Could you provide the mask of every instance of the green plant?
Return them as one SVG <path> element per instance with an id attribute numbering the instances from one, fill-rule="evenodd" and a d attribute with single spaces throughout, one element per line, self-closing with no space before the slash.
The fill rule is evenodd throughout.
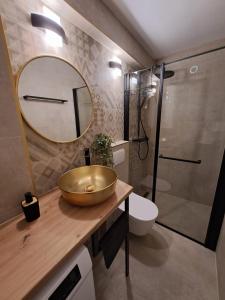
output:
<path id="1" fill-rule="evenodd" d="M 92 163 L 111 167 L 113 166 L 113 157 L 111 143 L 112 143 L 112 139 L 108 136 L 104 134 L 101 133 L 96 135 L 94 140 L 91 146 L 92 159 Z"/>

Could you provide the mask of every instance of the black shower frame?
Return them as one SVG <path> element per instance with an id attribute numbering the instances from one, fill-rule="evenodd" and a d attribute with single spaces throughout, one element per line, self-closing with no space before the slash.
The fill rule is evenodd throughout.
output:
<path id="1" fill-rule="evenodd" d="M 204 246 L 209 249 L 215 251 L 216 249 L 219 237 L 223 222 L 225 211 L 225 149 L 222 161 L 220 172 L 218 180 L 210 217 L 205 241 L 201 242 L 168 226 L 160 222 L 156 221 L 160 225 L 177 233 L 199 244 Z M 164 80 L 165 66 L 178 62 L 203 55 L 211 53 L 217 51 L 225 49 L 225 46 L 221 46 L 213 49 L 171 61 L 159 65 L 155 65 L 154 68 L 160 68 L 160 83 L 158 100 L 157 111 L 156 133 L 155 146 L 155 150 L 153 172 L 152 202 L 155 202 L 156 189 L 157 177 L 158 166 L 159 152 L 160 132 L 161 124 L 161 116 L 163 96 L 163 86 Z M 130 90 L 130 78 L 131 76 L 128 72 L 124 77 L 124 140 L 129 140 L 129 112 Z M 139 71 L 152 70 L 152 68 L 147 68 Z"/>

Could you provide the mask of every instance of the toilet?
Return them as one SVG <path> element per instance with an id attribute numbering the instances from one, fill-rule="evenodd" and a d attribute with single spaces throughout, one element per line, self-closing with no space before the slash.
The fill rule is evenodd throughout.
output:
<path id="1" fill-rule="evenodd" d="M 131 193 L 129 196 L 129 231 L 134 234 L 138 236 L 143 236 L 147 234 L 151 231 L 153 225 L 158 215 L 158 209 L 156 205 L 150 200 L 138 195 L 135 193 Z M 119 207 L 120 210 L 125 211 L 125 203 L 123 202 Z"/>
<path id="2" fill-rule="evenodd" d="M 143 236 L 147 234 L 151 231 L 153 225 L 158 215 L 158 209 L 156 205 L 150 200 L 139 195 L 135 193 L 131 193 L 129 196 L 129 231 L 135 235 L 139 236 Z M 129 175 L 129 142 L 125 141 L 120 141 L 113 144 L 113 153 L 114 167 L 117 174 L 120 179 L 128 183 Z M 119 210 L 125 211 L 125 204 L 124 202 L 119 206 Z"/>

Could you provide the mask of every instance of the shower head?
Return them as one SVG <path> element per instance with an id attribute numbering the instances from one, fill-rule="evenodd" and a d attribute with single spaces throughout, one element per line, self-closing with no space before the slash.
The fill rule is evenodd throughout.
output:
<path id="1" fill-rule="evenodd" d="M 174 76 L 175 74 L 175 72 L 170 70 L 166 70 L 168 71 L 165 71 L 164 75 L 164 79 L 166 79 Z M 156 72 L 153 74 L 158 77 L 160 80 L 160 73 Z"/>

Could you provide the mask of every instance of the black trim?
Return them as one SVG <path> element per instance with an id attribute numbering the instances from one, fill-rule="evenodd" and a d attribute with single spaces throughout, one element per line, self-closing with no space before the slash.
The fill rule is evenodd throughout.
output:
<path id="1" fill-rule="evenodd" d="M 122 70 L 122 65 L 120 63 L 112 61 L 109 62 L 109 67 L 112 68 L 117 68 L 121 70 Z"/>
<path id="2" fill-rule="evenodd" d="M 75 88 L 78 90 L 78 89 L 87 88 L 87 85 L 79 87 Z"/>
<path id="3" fill-rule="evenodd" d="M 125 74 L 124 77 L 124 140 L 129 141 L 129 114 L 130 90 L 130 74 Z"/>
<path id="4" fill-rule="evenodd" d="M 203 243 L 188 236 L 172 228 L 157 221 L 155 222 L 162 226 L 175 232 L 191 240 L 212 250 L 215 250 L 218 240 L 220 234 L 221 228 L 223 222 L 225 210 L 225 200 L 224 202 L 225 194 L 225 151 L 222 163 L 218 182 L 211 214 L 206 238 L 205 243 Z M 152 197 L 152 201 L 155 202 L 158 161 L 159 142 L 161 119 L 161 115 L 163 95 L 163 81 L 165 70 L 165 66 L 174 63 L 217 51 L 225 49 L 225 45 L 211 50 L 192 55 L 179 59 L 159 65 L 155 65 L 155 67 L 160 67 L 160 86 L 158 104 L 157 118 L 156 131 L 155 152 L 154 163 L 153 178 Z M 128 102 L 128 118 L 125 118 L 126 114 L 124 112 L 124 139 L 129 139 L 129 95 L 128 93 L 130 89 L 125 83 L 124 86 L 124 108 L 127 108 L 126 106 Z M 198 163 L 202 162 L 199 160 L 195 161 L 172 158 L 173 160 L 177 160 L 187 162 Z M 139 72 L 152 69 L 147 68 L 142 70 L 136 71 Z M 124 81 L 126 84 L 126 79 L 129 77 L 127 73 Z M 127 119 L 128 121 L 128 131 L 127 128 Z"/>
<path id="5" fill-rule="evenodd" d="M 84 148 L 84 155 L 85 161 L 85 165 L 88 166 L 91 164 L 90 152 L 89 148 Z"/>
<path id="6" fill-rule="evenodd" d="M 216 48 L 206 51 L 205 51 L 195 54 L 189 56 L 174 60 L 174 61 L 167 62 L 163 63 L 165 64 L 165 66 L 181 61 L 196 57 L 201 56 L 205 54 L 213 53 L 213 52 L 225 49 L 225 46 L 221 46 L 221 47 Z M 145 68 L 143 69 L 138 70 L 135 72 L 142 72 L 148 70 L 152 70 L 152 68 Z M 154 67 L 157 68 L 161 66 L 159 64 L 155 64 Z"/>
<path id="7" fill-rule="evenodd" d="M 47 102 L 57 103 L 64 104 L 66 102 L 68 102 L 68 100 L 53 98 L 45 97 L 35 96 L 29 95 L 25 95 L 24 94 L 23 99 L 27 101 L 32 101 Z"/>
<path id="8" fill-rule="evenodd" d="M 225 46 L 221 46 L 221 47 L 216 48 L 206 51 L 196 54 L 185 57 L 180 59 L 176 59 L 176 60 L 165 63 L 165 65 L 167 65 L 178 62 L 192 58 L 200 56 L 211 53 L 217 51 L 225 49 Z"/>
<path id="9" fill-rule="evenodd" d="M 128 226 L 128 233 L 126 234 L 125 241 L 125 273 L 127 278 L 129 275 L 129 197 L 125 199 L 125 212 L 127 220 Z"/>
<path id="10" fill-rule="evenodd" d="M 138 78 L 137 84 L 139 88 L 138 87 L 138 92 L 137 107 L 137 123 L 138 127 L 137 130 L 138 128 L 137 132 L 138 138 L 140 137 L 140 133 L 141 117 L 141 89 L 140 91 L 141 83 L 141 77 L 139 72 L 138 75 L 137 80 Z"/>
<path id="11" fill-rule="evenodd" d="M 73 97 L 74 105 L 75 117 L 76 129 L 77 133 L 77 137 L 81 136 L 80 135 L 80 123 L 79 110 L 78 101 L 77 90 L 75 87 L 73 90 Z"/>
<path id="12" fill-rule="evenodd" d="M 138 143 L 142 142 L 145 142 L 149 140 L 150 139 L 146 136 L 147 137 L 137 138 L 132 139 L 132 142 L 140 142 Z"/>
<path id="13" fill-rule="evenodd" d="M 201 160 L 194 160 L 182 159 L 174 157 L 171 157 L 165 156 L 161 154 L 160 153 L 159 158 L 168 160 L 172 160 L 182 162 L 184 162 L 196 164 L 201 164 Z"/>
<path id="14" fill-rule="evenodd" d="M 159 146 L 160 133 L 161 121 L 162 102 L 163 98 L 163 87 L 164 79 L 163 81 L 165 71 L 165 67 L 164 62 L 160 67 L 160 85 L 158 101 L 157 116 L 156 132 L 155 143 L 154 165 L 153 170 L 153 176 L 152 195 L 152 201 L 155 202 L 156 192 L 157 174 L 158 166 Z"/>
<path id="15" fill-rule="evenodd" d="M 39 27 L 51 30 L 52 31 L 53 31 L 62 37 L 65 43 L 69 43 L 68 42 L 64 29 L 57 23 L 46 16 L 39 14 L 35 13 L 31 13 L 31 20 L 32 26 L 37 27 Z"/>
<path id="16" fill-rule="evenodd" d="M 191 237 L 176 230 L 171 227 L 164 224 L 158 221 L 156 221 L 156 223 L 163 227 L 165 227 L 165 228 L 170 230 L 184 237 L 197 243 L 205 247 L 205 244 L 204 243 L 197 240 Z"/>
<path id="17" fill-rule="evenodd" d="M 215 251 L 223 222 L 225 211 L 225 149 L 224 151 L 223 158 L 219 176 L 216 190 L 210 219 L 205 242 L 206 247 L 210 249 Z"/>

